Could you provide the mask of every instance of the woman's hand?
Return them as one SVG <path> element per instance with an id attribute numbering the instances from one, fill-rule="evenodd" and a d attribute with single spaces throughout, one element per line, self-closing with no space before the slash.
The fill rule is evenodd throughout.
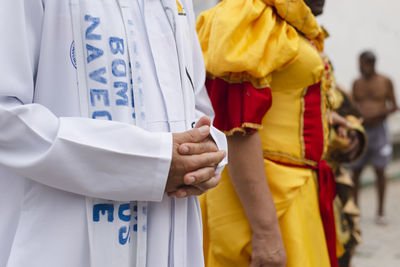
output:
<path id="1" fill-rule="evenodd" d="M 281 236 L 280 231 L 278 226 L 274 230 L 267 233 L 261 234 L 254 233 L 252 236 L 252 255 L 250 267 L 284 267 L 286 264 L 286 255 L 285 250 Z"/>

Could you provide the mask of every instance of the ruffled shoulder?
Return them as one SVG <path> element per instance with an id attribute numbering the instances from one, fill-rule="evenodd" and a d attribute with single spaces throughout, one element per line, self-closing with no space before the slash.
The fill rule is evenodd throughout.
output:
<path id="1" fill-rule="evenodd" d="M 234 83 L 230 83 L 222 79 L 214 77 L 207 77 L 206 82 L 206 87 L 215 112 L 214 126 L 222 131 L 227 135 L 232 135 L 238 132 L 242 133 L 243 135 L 250 134 L 262 128 L 262 120 L 272 103 L 272 97 L 269 88 L 255 88 L 251 82 Z"/>
<path id="2" fill-rule="evenodd" d="M 283 66 L 293 60 L 297 53 L 299 36 L 294 28 L 290 26 L 276 14 L 273 7 L 265 5 L 262 0 L 225 0 L 212 9 L 202 13 L 198 18 L 196 27 L 204 56 L 205 63 L 207 71 L 210 75 L 218 77 L 230 77 L 233 75 L 236 80 L 249 80 L 250 76 L 255 83 L 261 86 L 268 86 L 268 77 L 271 72 Z"/>
<path id="3" fill-rule="evenodd" d="M 258 85 L 267 86 L 268 76 L 274 71 L 282 68 L 294 60 L 298 53 L 299 32 L 315 42 L 318 49 L 322 49 L 323 37 L 322 29 L 318 25 L 310 10 L 302 0 L 224 0 L 214 8 L 200 14 L 196 26 L 205 61 L 207 72 L 215 77 L 231 77 L 233 72 L 236 79 L 249 80 L 249 75 Z"/>

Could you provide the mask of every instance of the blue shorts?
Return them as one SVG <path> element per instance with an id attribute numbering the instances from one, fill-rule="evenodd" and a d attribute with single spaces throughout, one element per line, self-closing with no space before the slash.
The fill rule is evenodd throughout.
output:
<path id="1" fill-rule="evenodd" d="M 361 169 L 370 162 L 376 169 L 381 169 L 388 165 L 391 160 L 392 156 L 392 144 L 386 122 L 384 122 L 374 127 L 365 127 L 367 138 L 367 145 L 365 153 L 355 163 L 351 164 L 352 169 Z"/>

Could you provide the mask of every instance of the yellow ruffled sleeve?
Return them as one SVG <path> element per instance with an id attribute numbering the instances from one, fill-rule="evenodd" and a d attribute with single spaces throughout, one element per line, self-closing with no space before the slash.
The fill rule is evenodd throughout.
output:
<path id="1" fill-rule="evenodd" d="M 249 0 L 243 1 L 229 0 L 225 0 L 215 8 L 201 14 L 197 22 L 197 29 L 204 56 L 207 71 L 209 75 L 220 77 L 231 82 L 251 81 L 254 86 L 258 88 L 267 86 L 270 82 L 268 77 L 271 72 L 283 66 L 293 60 L 297 53 L 299 37 L 295 29 L 291 27 L 276 14 L 271 6 L 267 6 L 262 0 Z"/>
<path id="2" fill-rule="evenodd" d="M 268 86 L 270 82 L 270 75 L 273 71 L 281 69 L 297 57 L 300 36 L 297 31 L 301 32 L 307 37 L 311 39 L 321 47 L 323 43 L 319 41 L 322 31 L 308 7 L 301 0 L 224 0 L 214 8 L 202 13 L 199 17 L 196 25 L 203 52 L 208 75 L 222 78 L 229 82 L 236 82 L 249 81 L 257 88 L 262 88 Z"/>

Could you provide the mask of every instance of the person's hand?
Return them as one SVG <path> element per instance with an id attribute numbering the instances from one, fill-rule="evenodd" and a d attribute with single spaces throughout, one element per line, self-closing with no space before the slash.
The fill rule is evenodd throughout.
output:
<path id="1" fill-rule="evenodd" d="M 184 191 L 191 195 L 199 195 L 204 193 L 208 190 L 218 185 L 221 177 L 220 175 L 216 175 L 215 172 L 217 165 L 211 167 L 206 167 L 202 169 L 186 174 L 184 178 L 185 185 L 178 189 L 177 192 L 173 192 L 169 195 L 180 195 Z M 217 152 L 218 148 L 216 144 L 210 134 L 202 141 L 197 143 L 185 143 L 180 145 L 178 150 L 181 155 L 198 155 L 204 153 L 213 152 Z M 200 128 L 204 126 L 211 127 L 211 120 L 208 116 L 204 116 L 195 124 L 194 128 Z M 202 176 L 206 175 L 210 176 L 213 172 L 215 176 L 208 180 L 202 179 Z"/>
<path id="2" fill-rule="evenodd" d="M 336 132 L 337 136 L 346 140 L 348 144 L 344 147 L 336 150 L 331 153 L 330 157 L 334 160 L 338 162 L 350 162 L 356 159 L 356 158 L 360 152 L 361 146 L 361 140 L 360 142 L 361 137 L 356 130 L 350 128 L 352 124 L 346 120 L 346 119 L 335 112 L 328 113 L 328 117 L 330 120 L 331 125 L 335 127 Z"/>
<path id="3" fill-rule="evenodd" d="M 362 137 L 356 130 L 350 130 L 348 133 L 349 145 L 347 149 L 346 149 L 342 152 L 349 162 L 354 161 L 360 152 L 361 148 L 362 149 L 361 145 L 362 145 L 360 139 L 361 141 Z"/>
<path id="4" fill-rule="evenodd" d="M 327 115 L 331 118 L 331 124 L 336 127 L 336 131 L 337 135 L 341 138 L 345 138 L 347 140 L 348 144 L 346 147 L 335 152 L 332 156 L 336 158 L 340 162 L 349 162 L 354 160 L 358 154 L 360 148 L 360 144 L 359 137 L 356 130 L 350 129 L 351 125 L 346 119 L 335 112 L 331 112 Z"/>
<path id="5" fill-rule="evenodd" d="M 196 143 L 184 143 L 180 145 L 178 150 L 180 154 L 185 155 L 192 155 L 205 153 L 210 152 L 214 152 L 218 151 L 218 148 L 214 141 L 210 135 L 209 135 L 201 141 Z M 200 128 L 204 126 L 212 127 L 211 126 L 211 121 L 209 117 L 205 116 L 203 116 L 196 124 L 194 128 Z"/>
<path id="6" fill-rule="evenodd" d="M 348 143 L 348 145 L 347 146 L 332 153 L 331 152 L 331 156 L 335 161 L 340 162 L 353 162 L 360 153 L 362 148 L 362 136 L 356 130 L 352 129 L 349 130 L 348 130 L 346 135 Z"/>
<path id="7" fill-rule="evenodd" d="M 337 113 L 333 111 L 332 111 L 328 113 L 328 120 L 331 125 L 338 128 L 342 127 L 342 129 L 345 130 L 350 127 L 351 127 L 351 125 L 345 118 L 341 116 Z M 346 137 L 346 131 L 344 131 L 340 130 L 342 131 L 338 131 L 339 136 L 342 137 Z"/>
<path id="8" fill-rule="evenodd" d="M 226 151 L 219 151 L 213 147 L 208 145 L 204 146 L 192 146 L 195 144 L 203 142 L 209 137 L 210 128 L 207 124 L 202 126 L 182 133 L 173 134 L 173 152 L 171 165 L 166 187 L 165 191 L 171 196 L 184 197 L 192 195 L 198 195 L 203 193 L 209 189 L 215 187 L 219 182 L 220 176 L 215 174 L 215 167 L 222 161 L 226 154 Z M 185 144 L 190 147 L 195 147 L 195 150 L 185 155 L 179 154 L 181 144 Z M 200 148 L 202 153 L 194 153 Z"/>
<path id="9" fill-rule="evenodd" d="M 286 254 L 280 232 L 279 227 L 275 227 L 278 228 L 266 234 L 261 234 L 253 233 L 252 238 L 252 255 L 251 260 L 250 267 L 284 267 L 286 264 Z"/>

